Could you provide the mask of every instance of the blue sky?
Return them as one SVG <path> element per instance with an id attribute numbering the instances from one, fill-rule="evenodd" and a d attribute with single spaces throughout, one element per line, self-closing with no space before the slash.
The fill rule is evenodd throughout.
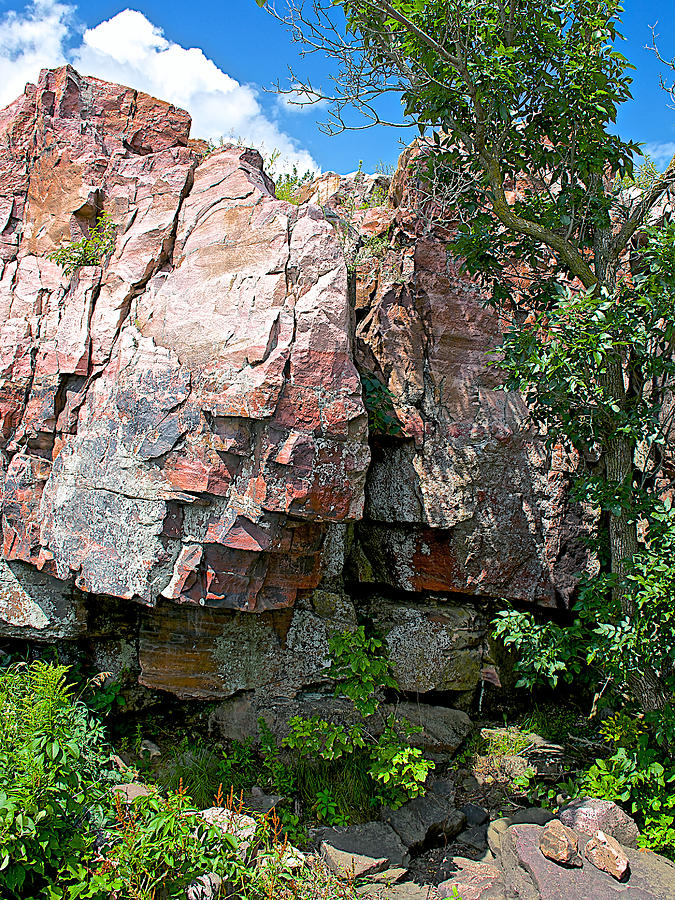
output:
<path id="1" fill-rule="evenodd" d="M 34 81 L 40 68 L 71 61 L 80 71 L 129 84 L 188 107 L 195 121 L 194 135 L 212 137 L 232 135 L 282 151 L 289 164 L 350 172 L 363 160 L 365 170 L 373 170 L 378 163 L 394 164 L 404 141 L 412 138 L 414 132 L 381 129 L 329 137 L 318 131 L 316 109 L 294 110 L 262 89 L 287 78 L 288 65 L 309 75 L 317 85 L 326 81 L 327 65 L 317 54 L 302 60 L 283 27 L 249 0 L 193 0 L 188 4 L 174 0 L 81 0 L 29 0 L 0 0 L 0 107 L 19 94 L 26 80 Z M 657 162 L 664 164 L 675 151 L 675 110 L 668 107 L 668 99 L 659 86 L 659 73 L 664 70 L 644 46 L 652 40 L 649 25 L 656 24 L 663 55 L 675 57 L 675 4 L 670 0 L 626 0 L 621 50 L 636 66 L 633 101 L 624 107 L 617 126 L 623 135 L 645 143 Z M 276 0 L 281 10 L 285 0 Z"/>

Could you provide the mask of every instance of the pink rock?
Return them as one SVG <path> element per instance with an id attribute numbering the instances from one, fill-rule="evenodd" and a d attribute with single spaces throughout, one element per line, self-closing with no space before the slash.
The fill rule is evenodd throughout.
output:
<path id="1" fill-rule="evenodd" d="M 595 836 L 599 830 L 619 841 L 623 845 L 629 847 L 636 847 L 639 831 L 635 821 L 616 804 L 611 801 L 592 798 L 581 798 L 569 802 L 560 809 L 558 816 L 562 823 L 576 831 Z"/>
<path id="2" fill-rule="evenodd" d="M 630 872 L 629 860 L 621 846 L 615 839 L 599 830 L 595 837 L 588 842 L 585 849 L 585 856 L 595 867 L 609 874 L 618 881 L 626 880 Z"/>

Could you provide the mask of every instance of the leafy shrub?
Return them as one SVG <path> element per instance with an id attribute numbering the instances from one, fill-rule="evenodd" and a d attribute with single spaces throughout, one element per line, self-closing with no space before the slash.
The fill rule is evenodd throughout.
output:
<path id="1" fill-rule="evenodd" d="M 116 227 L 108 213 L 103 213 L 92 228 L 88 236 L 77 242 L 72 242 L 62 248 L 55 250 L 48 254 L 48 258 L 61 267 L 66 275 L 70 276 L 81 267 L 99 265 L 114 250 Z"/>
<path id="2" fill-rule="evenodd" d="M 115 817 L 110 844 L 100 855 L 92 855 L 88 861 L 87 887 L 80 892 L 73 884 L 68 898 L 114 897 L 118 900 L 155 900 L 159 890 L 165 899 L 183 898 L 186 886 L 204 873 L 214 872 L 233 884 L 242 884 L 246 872 L 236 853 L 237 843 L 235 838 L 208 824 L 194 810 L 193 801 L 182 789 L 169 793 L 166 799 L 157 796 L 141 797 L 128 806 L 116 799 Z"/>
<path id="3" fill-rule="evenodd" d="M 111 777 L 101 727 L 93 721 L 86 706 L 73 696 L 66 682 L 67 668 L 38 661 L 29 665 L 18 664 L 0 672 L 0 880 L 5 897 L 52 897 L 49 886 L 61 873 L 78 870 L 80 856 L 88 845 L 87 826 L 102 798 Z"/>
<path id="4" fill-rule="evenodd" d="M 362 374 L 361 378 L 363 389 L 364 404 L 368 414 L 368 422 L 371 433 L 393 436 L 398 436 L 402 434 L 402 430 L 393 406 L 393 395 L 386 385 L 374 376 Z"/>
<path id="5" fill-rule="evenodd" d="M 290 733 L 282 743 L 294 752 L 296 759 L 321 761 L 324 774 L 333 774 L 335 784 L 339 784 L 340 774 L 349 764 L 354 772 L 359 770 L 370 779 L 370 785 L 361 791 L 361 798 L 370 795 L 372 805 L 379 803 L 397 808 L 407 800 L 424 792 L 424 783 L 434 764 L 423 757 L 421 749 L 410 746 L 410 737 L 421 730 L 403 718 L 390 715 L 384 720 L 382 733 L 376 739 L 361 721 L 350 725 L 330 723 L 318 716 L 307 718 L 296 716 L 290 722 Z M 379 706 L 377 695 L 382 689 L 396 687 L 389 662 L 384 654 L 382 641 L 378 637 L 367 635 L 362 625 L 353 632 L 346 631 L 332 635 L 329 640 L 331 664 L 326 673 L 336 682 L 334 695 L 348 697 L 362 716 L 374 715 Z M 320 788 L 314 804 L 320 803 L 323 815 L 334 813 L 333 823 L 349 818 L 352 810 L 341 808 L 337 793 Z M 334 765 L 340 759 L 341 766 Z"/>

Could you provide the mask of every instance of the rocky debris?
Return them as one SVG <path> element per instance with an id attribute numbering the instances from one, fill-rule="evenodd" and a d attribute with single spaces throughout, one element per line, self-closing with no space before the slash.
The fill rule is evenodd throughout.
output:
<path id="1" fill-rule="evenodd" d="M 623 881 L 628 877 L 630 870 L 629 860 L 621 846 L 613 837 L 606 835 L 602 831 L 598 831 L 596 835 L 587 842 L 585 849 L 585 856 L 595 867 L 609 874 L 618 881 Z"/>
<path id="2" fill-rule="evenodd" d="M 467 863 L 456 876 L 441 883 L 438 887 L 438 897 L 443 898 L 461 898 L 461 900 L 507 900 L 503 876 L 500 870 L 494 866 L 479 862 L 467 861 Z"/>
<path id="3" fill-rule="evenodd" d="M 450 840 L 462 830 L 466 823 L 465 814 L 454 808 L 448 799 L 431 790 L 424 795 L 408 801 L 396 810 L 384 807 L 381 818 L 391 826 L 408 849 L 415 851 L 420 850 L 425 843 L 441 839 Z"/>
<path id="4" fill-rule="evenodd" d="M 594 836 L 600 831 L 613 838 L 621 844 L 635 849 L 639 835 L 639 830 L 634 820 L 612 801 L 590 798 L 582 798 L 571 801 L 560 808 L 558 817 L 562 823 L 579 832 Z"/>
<path id="5" fill-rule="evenodd" d="M 110 789 L 112 794 L 117 796 L 125 803 L 130 804 L 137 799 L 142 797 L 153 796 L 155 792 L 145 785 L 137 782 L 132 782 L 114 786 Z"/>
<path id="6" fill-rule="evenodd" d="M 583 864 L 578 851 L 578 839 L 574 831 L 564 825 L 558 819 L 553 819 L 544 826 L 539 839 L 539 847 L 544 856 L 561 865 L 578 867 Z"/>
<path id="7" fill-rule="evenodd" d="M 199 814 L 209 826 L 215 827 L 222 832 L 233 837 L 237 843 L 237 852 L 242 858 L 246 858 L 250 844 L 258 827 L 257 822 L 251 817 L 231 809 L 220 807 L 213 807 L 202 810 Z"/>
<path id="8" fill-rule="evenodd" d="M 436 900 L 439 896 L 436 889 L 432 886 L 428 885 L 421 886 L 411 882 L 401 883 L 401 884 L 369 886 L 361 886 L 356 889 L 357 895 L 368 900 Z"/>
<path id="9" fill-rule="evenodd" d="M 409 860 L 409 854 L 395 831 L 387 824 L 380 822 L 370 822 L 360 825 L 328 827 L 316 829 L 310 835 L 317 845 L 328 848 L 347 855 L 352 854 L 383 862 L 375 871 L 381 871 L 391 867 L 407 867 Z"/>
<path id="10" fill-rule="evenodd" d="M 209 873 L 199 877 L 187 887 L 185 892 L 186 900 L 216 900 L 220 895 L 223 884 L 221 877 L 215 873 Z"/>

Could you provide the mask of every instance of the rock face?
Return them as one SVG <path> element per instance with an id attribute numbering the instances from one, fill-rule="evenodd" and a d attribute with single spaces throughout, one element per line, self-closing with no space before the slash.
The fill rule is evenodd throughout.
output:
<path id="1" fill-rule="evenodd" d="M 487 649 L 485 600 L 503 598 L 552 605 L 567 605 L 586 560 L 576 538 L 585 526 L 583 515 L 567 502 L 566 460 L 550 461 L 527 426 L 520 398 L 498 391 L 489 355 L 501 335 L 498 321 L 440 241 L 422 236 L 412 214 L 386 201 L 387 178 L 321 176 L 300 207 L 277 199 L 258 152 L 232 147 L 211 154 L 190 140 L 188 114 L 137 91 L 85 77 L 65 67 L 47 71 L 0 115 L 0 448 L 2 452 L 2 561 L 0 565 L 0 636 L 33 640 L 92 639 L 94 657 L 135 672 L 142 684 L 189 698 L 225 698 L 256 690 L 292 698 L 320 678 L 330 633 L 368 616 L 384 635 L 399 683 L 406 691 L 472 692 L 480 680 L 499 681 Z M 104 210 L 117 226 L 111 255 L 66 277 L 47 254 L 85 236 Z M 351 292 L 337 217 L 349 194 L 357 253 Z M 367 427 L 384 396 L 400 424 L 389 436 Z"/>

